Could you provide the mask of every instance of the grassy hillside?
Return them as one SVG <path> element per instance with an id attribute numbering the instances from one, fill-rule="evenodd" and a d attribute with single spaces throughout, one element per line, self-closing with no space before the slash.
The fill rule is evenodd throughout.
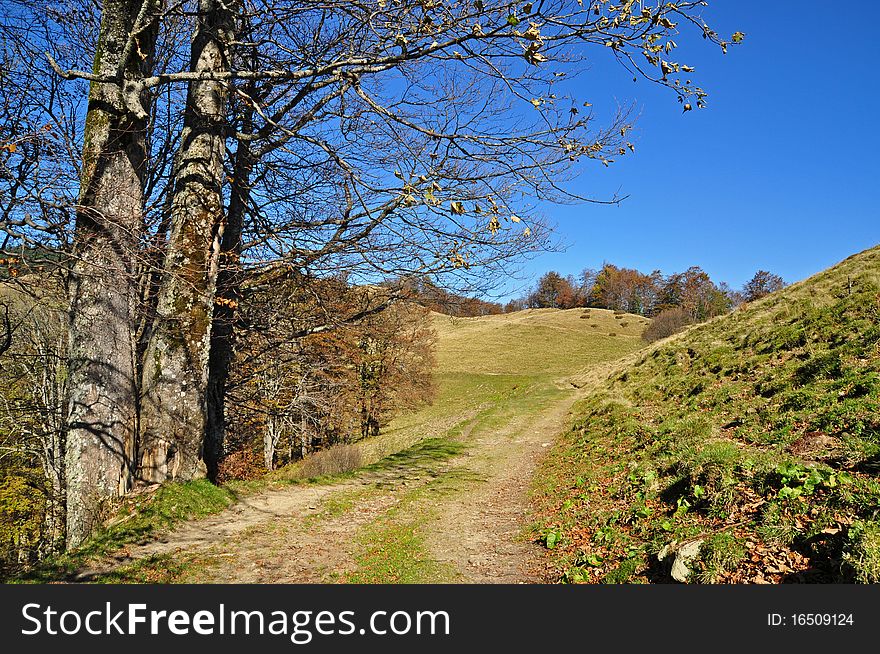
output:
<path id="1" fill-rule="evenodd" d="M 604 310 L 581 310 L 532 309 L 508 314 L 466 318 L 433 313 L 432 319 L 437 335 L 437 368 L 435 374 L 439 392 L 434 403 L 416 412 L 396 418 L 378 438 L 359 443 L 364 462 L 370 463 L 407 448 L 426 437 L 441 436 L 480 413 L 500 414 L 496 408 L 522 412 L 573 390 L 572 380 L 579 385 L 578 374 L 585 365 L 615 360 L 641 347 L 640 336 L 647 321 L 641 317 Z"/>
<path id="2" fill-rule="evenodd" d="M 641 317 L 599 309 L 531 309 L 513 313 L 472 318 L 453 318 L 434 313 L 434 325 L 438 333 L 438 373 L 462 372 L 481 374 L 496 374 L 565 375 L 578 371 L 585 363 L 613 359 L 631 350 L 649 321 Z"/>
<path id="3" fill-rule="evenodd" d="M 648 322 L 639 317 L 602 310 L 534 310 L 472 319 L 432 315 L 437 335 L 437 398 L 434 404 L 396 419 L 376 438 L 356 443 L 364 466 L 428 444 L 446 453 L 465 452 L 477 436 L 499 432 L 582 392 L 589 397 L 577 406 L 575 422 L 542 464 L 535 484 L 539 518 L 534 531 L 547 547 L 560 580 L 571 582 L 669 582 L 673 560 L 677 577 L 693 582 L 880 581 L 880 482 L 880 247 L 854 256 L 824 273 L 730 314 L 645 348 L 639 336 Z M 72 570 L 82 559 L 134 540 L 153 537 L 181 518 L 220 511 L 232 500 L 227 490 L 176 485 L 136 509 L 65 566 Z M 374 539 L 383 544 L 394 529 L 413 526 L 401 517 L 382 524 Z M 295 465 L 270 475 L 269 483 L 302 479 Z M 261 492 L 265 482 L 231 487 L 233 491 Z"/>
<path id="4" fill-rule="evenodd" d="M 542 517 L 536 530 L 552 553 L 561 579 L 573 582 L 638 582 L 670 580 L 670 561 L 678 558 L 678 576 L 701 582 L 880 581 L 880 483 L 880 247 L 852 257 L 829 270 L 728 315 L 651 346 L 618 367 L 610 377 L 596 383 L 590 398 L 577 408 L 578 419 L 545 463 L 537 491 Z"/>

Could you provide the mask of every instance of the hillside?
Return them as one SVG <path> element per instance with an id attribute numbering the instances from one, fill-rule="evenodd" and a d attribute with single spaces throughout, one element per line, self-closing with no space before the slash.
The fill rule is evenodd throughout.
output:
<path id="1" fill-rule="evenodd" d="M 487 408 L 497 409 L 503 404 L 518 404 L 517 412 L 573 392 L 580 384 L 579 377 L 584 369 L 616 360 L 642 347 L 640 335 L 648 321 L 642 317 L 599 309 L 529 309 L 513 313 L 472 317 L 454 317 L 432 311 L 432 325 L 437 334 L 436 351 L 437 365 L 434 376 L 438 386 L 437 398 L 431 405 L 395 419 L 378 437 L 357 444 L 366 463 L 372 463 L 409 447 L 428 436 L 435 436 Z"/>
<path id="2" fill-rule="evenodd" d="M 880 505 L 880 305 L 880 247 L 852 257 L 822 273 L 739 310 L 654 345 L 617 366 L 612 375 L 593 382 L 589 397 L 576 408 L 577 419 L 539 470 L 536 491 L 541 516 L 536 532 L 551 552 L 558 579 L 571 582 L 656 582 L 674 578 L 696 582 L 880 582 L 880 528 L 876 520 Z"/>
<path id="3" fill-rule="evenodd" d="M 642 317 L 599 309 L 529 309 L 518 312 L 470 318 L 455 318 L 433 313 L 434 326 L 438 334 L 438 373 L 463 372 L 474 374 L 495 374 L 562 375 L 576 372 L 586 364 L 616 358 L 631 350 L 649 321 Z"/>

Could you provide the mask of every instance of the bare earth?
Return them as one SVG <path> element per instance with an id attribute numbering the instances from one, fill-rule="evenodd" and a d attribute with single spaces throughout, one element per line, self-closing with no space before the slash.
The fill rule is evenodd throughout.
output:
<path id="1" fill-rule="evenodd" d="M 186 581 L 224 583 L 315 583 L 340 581 L 357 568 L 355 559 L 361 531 L 396 507 L 403 515 L 397 518 L 418 520 L 429 555 L 447 570 L 454 570 L 452 581 L 468 583 L 539 583 L 543 581 L 541 548 L 523 537 L 529 518 L 528 492 L 536 465 L 563 427 L 576 396 L 568 391 L 532 414 L 514 415 L 500 427 L 474 429 L 474 421 L 466 427 L 460 439 L 467 444 L 466 453 L 441 462 L 417 460 L 377 471 L 365 471 L 350 479 L 327 485 L 294 485 L 248 497 L 219 515 L 184 524 L 158 541 L 128 547 L 114 558 L 78 575 L 82 582 L 149 556 L 170 554 L 195 561 L 193 576 Z M 447 477 L 467 482 L 450 484 L 441 492 L 429 492 Z"/>
<path id="2" fill-rule="evenodd" d="M 457 569 L 464 583 L 541 583 L 544 579 L 542 548 L 523 537 L 524 527 L 528 524 L 530 514 L 528 493 L 535 468 L 543 454 L 563 429 L 571 406 L 576 398 L 570 395 L 539 414 L 520 417 L 501 430 L 484 432 L 474 439 L 473 459 L 468 466 L 483 475 L 486 481 L 467 492 L 454 495 L 446 499 L 437 519 L 431 526 L 428 541 L 432 553 L 438 561 L 450 563 Z"/>

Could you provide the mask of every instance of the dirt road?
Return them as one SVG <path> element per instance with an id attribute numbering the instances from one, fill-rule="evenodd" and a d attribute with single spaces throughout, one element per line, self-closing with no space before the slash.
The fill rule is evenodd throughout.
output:
<path id="1" fill-rule="evenodd" d="M 543 581 L 541 548 L 528 540 L 529 492 L 535 465 L 563 428 L 575 396 L 572 390 L 554 389 L 538 407 L 490 406 L 458 427 L 454 440 L 431 439 L 400 456 L 341 481 L 320 485 L 294 485 L 249 496 L 221 514 L 184 524 L 160 540 L 127 548 L 113 558 L 79 574 L 81 582 L 113 573 L 153 568 L 162 581 L 161 569 L 173 562 L 175 581 L 228 583 L 268 583 L 442 581 L 474 583 L 534 583 Z"/>

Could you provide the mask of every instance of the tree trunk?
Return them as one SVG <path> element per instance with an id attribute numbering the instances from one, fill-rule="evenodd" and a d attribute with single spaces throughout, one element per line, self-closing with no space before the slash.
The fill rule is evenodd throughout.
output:
<path id="1" fill-rule="evenodd" d="M 175 165 L 170 235 L 157 305 L 157 321 L 147 348 L 144 362 L 141 415 L 140 474 L 146 480 L 156 482 L 172 479 L 186 480 L 206 475 L 203 442 L 207 424 L 207 380 L 209 344 L 220 249 L 224 231 L 222 197 L 224 142 L 226 129 L 227 87 L 225 82 L 204 80 L 191 82 L 189 86 L 180 148 Z M 191 50 L 191 70 L 197 72 L 220 72 L 228 70 L 228 50 L 232 27 L 232 13 L 221 0 L 199 0 L 199 22 Z"/>
<path id="2" fill-rule="evenodd" d="M 307 421 L 303 408 L 303 412 L 301 415 L 300 425 L 301 457 L 303 459 L 307 456 L 309 449 L 309 443 L 307 431 Z"/>
<path id="3" fill-rule="evenodd" d="M 83 161 L 73 249 L 74 261 L 69 279 L 69 371 L 68 426 L 66 447 L 67 543 L 70 548 L 82 542 L 101 518 L 101 509 L 107 498 L 120 495 L 130 489 L 136 430 L 137 406 L 133 320 L 136 310 L 137 285 L 134 272 L 143 224 L 143 176 L 145 160 L 146 116 L 127 105 L 120 83 L 91 83 L 85 129 Z M 143 7 L 143 0 L 105 0 L 93 70 L 100 75 L 115 75 L 122 65 L 127 81 L 143 75 L 149 65 L 155 39 L 155 29 L 141 32 L 136 48 L 126 48 L 135 22 Z"/>
<path id="4" fill-rule="evenodd" d="M 229 208 L 220 248 L 220 258 L 213 313 L 208 370 L 207 420 L 204 454 L 209 479 L 216 480 L 219 464 L 224 452 L 225 430 L 225 402 L 228 378 L 234 355 L 234 323 L 241 296 L 242 273 L 240 265 L 241 240 L 254 162 L 249 142 L 241 141 L 238 145 L 235 156 Z M 243 120 L 243 131 L 250 131 L 252 124 L 252 109 L 246 111 Z"/>
<path id="5" fill-rule="evenodd" d="M 278 440 L 279 420 L 274 416 L 268 416 L 264 430 L 263 446 L 264 464 L 268 471 L 272 471 L 274 468 L 275 447 Z"/>
<path id="6" fill-rule="evenodd" d="M 56 355 L 61 355 L 66 344 L 64 335 L 57 340 L 49 341 L 41 354 L 42 365 L 40 395 L 46 418 L 45 422 L 46 434 L 42 440 L 43 449 L 42 463 L 47 485 L 48 495 L 44 526 L 46 546 L 44 554 L 54 554 L 64 547 L 65 521 L 65 453 L 67 424 L 66 407 L 64 401 L 68 396 L 66 385 L 67 381 L 67 368 Z"/>

